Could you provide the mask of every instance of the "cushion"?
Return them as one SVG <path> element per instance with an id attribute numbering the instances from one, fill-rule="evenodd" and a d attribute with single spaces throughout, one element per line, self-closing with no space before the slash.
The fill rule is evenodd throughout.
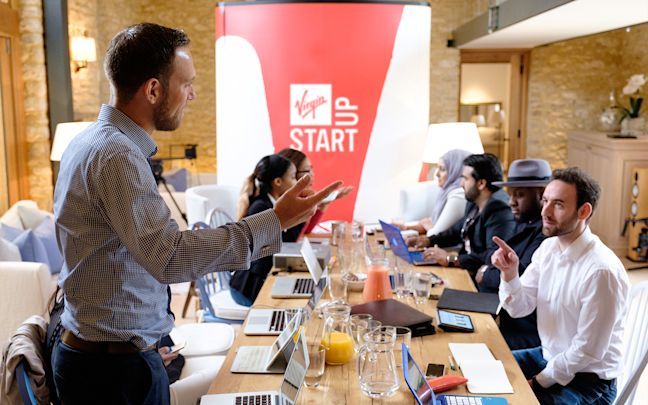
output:
<path id="1" fill-rule="evenodd" d="M 18 209 L 20 207 L 28 207 L 33 209 L 38 210 L 37 204 L 33 201 L 29 200 L 22 200 L 17 202 L 8 209 L 0 218 L 0 222 L 6 225 L 19 229 L 25 229 Z"/>
<path id="2" fill-rule="evenodd" d="M 42 243 L 33 231 L 29 229 L 25 231 L 15 239 L 13 241 L 20 251 L 21 256 L 23 261 L 28 262 L 38 262 L 47 264 L 49 267 L 49 261 L 46 250 Z"/>
<path id="3" fill-rule="evenodd" d="M 18 228 L 2 223 L 0 223 L 0 237 L 1 237 L 9 241 L 13 241 L 15 239 L 21 234 L 22 234 L 23 230 L 22 228 Z"/>
<path id="4" fill-rule="evenodd" d="M 56 237 L 54 221 L 51 217 L 47 216 L 43 220 L 33 231 L 36 236 L 42 243 L 46 251 L 49 262 L 49 266 L 51 274 L 58 274 L 61 270 L 63 263 L 63 258 L 58 246 Z"/>
<path id="5" fill-rule="evenodd" d="M 222 323 L 193 323 L 178 326 L 170 332 L 170 336 L 174 343 L 186 342 L 186 346 L 179 352 L 184 356 L 188 358 L 197 356 L 218 355 L 225 355 L 233 343 L 235 336 L 234 330 L 230 325 Z"/>
<path id="6" fill-rule="evenodd" d="M 3 238 L 0 238 L 0 261 L 22 261 L 21 255 L 19 250 L 17 246 L 13 243 Z"/>
<path id="7" fill-rule="evenodd" d="M 51 214 L 29 205 L 20 205 L 16 208 L 21 219 L 24 229 L 34 229 L 40 225 L 42 221 L 46 218 L 51 218 Z"/>

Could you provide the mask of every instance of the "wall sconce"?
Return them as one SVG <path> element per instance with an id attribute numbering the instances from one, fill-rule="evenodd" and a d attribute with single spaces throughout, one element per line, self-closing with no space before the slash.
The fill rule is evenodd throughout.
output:
<path id="1" fill-rule="evenodd" d="M 74 62 L 75 72 L 79 72 L 82 69 L 87 67 L 88 62 L 92 62 L 96 61 L 96 48 L 95 39 L 87 36 L 87 32 L 84 32 L 83 35 L 77 36 L 73 36 L 71 40 L 70 52 L 72 61 Z"/>

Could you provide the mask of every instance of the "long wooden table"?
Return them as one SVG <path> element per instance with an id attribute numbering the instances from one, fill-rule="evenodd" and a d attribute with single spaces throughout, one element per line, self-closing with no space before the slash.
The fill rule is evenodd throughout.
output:
<path id="1" fill-rule="evenodd" d="M 459 370 L 451 371 L 448 358 L 450 354 L 448 343 L 484 343 L 489 347 L 495 358 L 503 362 L 508 377 L 514 389 L 514 394 L 498 395 L 506 398 L 511 405 L 539 404 L 492 318 L 489 314 L 470 313 L 475 329 L 475 333 L 448 333 L 438 329 L 436 335 L 412 338 L 410 348 L 412 354 L 423 371 L 428 363 L 446 364 L 446 374 L 462 375 Z M 319 387 L 315 388 L 302 387 L 299 397 L 298 404 L 371 404 L 375 401 L 361 393 L 354 360 L 343 366 L 327 366 Z M 238 347 L 249 345 L 269 345 L 274 341 L 274 337 L 245 336 L 241 331 L 236 338 L 218 375 L 209 388 L 209 394 L 278 390 L 282 379 L 281 375 L 233 374 L 230 369 Z M 417 267 L 413 271 L 432 271 L 443 279 L 446 287 L 474 291 L 474 286 L 467 272 L 463 270 L 439 267 Z M 279 276 L 269 276 L 255 302 L 255 307 L 297 308 L 305 306 L 307 299 L 273 299 L 270 295 L 272 285 Z M 405 383 L 399 367 L 400 387 L 396 394 L 375 403 L 416 404 Z M 430 300 L 427 305 L 416 305 L 411 297 L 406 302 L 436 319 L 436 300 Z M 350 292 L 348 300 L 351 304 L 362 303 L 362 297 L 359 292 Z M 463 385 L 447 393 L 470 394 Z M 443 287 L 433 287 L 433 294 L 441 294 Z M 308 273 L 302 273 L 295 276 L 303 276 Z"/>

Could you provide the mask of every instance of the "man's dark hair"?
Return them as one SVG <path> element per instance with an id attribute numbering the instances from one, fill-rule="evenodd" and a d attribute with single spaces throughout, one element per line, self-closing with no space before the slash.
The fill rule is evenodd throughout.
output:
<path id="1" fill-rule="evenodd" d="M 473 171 L 472 175 L 475 180 L 486 180 L 488 189 L 492 192 L 495 192 L 501 188 L 496 186 L 491 183 L 503 180 L 503 175 L 502 166 L 499 160 L 495 155 L 488 153 L 483 154 L 474 154 L 467 157 L 463 160 L 463 165 L 472 167 Z"/>
<path id="2" fill-rule="evenodd" d="M 124 103 L 130 101 L 136 92 L 143 83 L 152 78 L 157 78 L 165 90 L 168 86 L 168 80 L 175 55 L 175 50 L 179 47 L 188 45 L 190 41 L 187 35 L 181 30 L 173 29 L 150 23 L 141 23 L 128 27 L 116 35 L 111 41 L 107 50 L 104 66 L 106 75 L 115 89 L 117 98 Z"/>
<path id="3" fill-rule="evenodd" d="M 557 169 L 553 171 L 551 180 L 558 180 L 575 186 L 577 194 L 577 207 L 579 208 L 584 204 L 589 202 L 592 206 L 592 211 L 593 213 L 601 194 L 601 189 L 597 181 L 579 168 L 577 167 L 570 167 L 565 169 Z"/>

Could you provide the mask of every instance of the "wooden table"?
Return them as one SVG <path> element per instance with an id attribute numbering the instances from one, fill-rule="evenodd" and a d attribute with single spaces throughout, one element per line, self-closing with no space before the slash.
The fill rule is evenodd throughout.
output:
<path id="1" fill-rule="evenodd" d="M 448 358 L 450 353 L 447 343 L 470 343 L 483 342 L 489 347 L 495 358 L 503 362 L 508 377 L 514 389 L 514 394 L 498 395 L 507 398 L 509 404 L 529 405 L 538 403 L 491 315 L 486 314 L 469 313 L 475 326 L 475 333 L 446 333 L 439 329 L 435 335 L 412 338 L 410 349 L 419 366 L 425 370 L 427 363 L 446 364 L 446 374 L 462 374 L 450 369 Z M 341 366 L 327 366 L 319 387 L 313 388 L 302 387 L 299 397 L 298 404 L 365 404 L 380 403 L 362 394 L 359 387 L 355 359 L 348 364 Z M 274 337 L 245 336 L 241 331 L 237 337 L 218 375 L 209 388 L 209 394 L 278 390 L 282 379 L 282 375 L 233 374 L 229 371 L 238 347 L 245 345 L 269 345 L 274 341 Z M 445 280 L 445 287 L 474 291 L 475 288 L 467 272 L 459 269 L 436 267 L 416 267 L 414 271 L 432 271 Z M 272 285 L 278 276 L 269 276 L 255 302 L 255 306 L 288 307 L 303 307 L 306 303 L 306 299 L 271 299 L 270 294 Z M 383 399 L 382 403 L 399 404 L 416 404 L 405 383 L 401 371 L 400 376 L 400 387 L 397 393 L 389 398 Z M 436 322 L 436 301 L 430 300 L 426 306 L 416 306 L 412 298 L 408 298 L 408 304 L 434 317 Z M 351 304 L 361 303 L 361 293 L 351 292 L 348 299 Z M 463 385 L 447 393 L 469 394 Z M 440 294 L 443 287 L 433 287 L 433 294 Z M 296 274 L 302 277 L 308 273 Z M 309 322 L 307 329 L 312 328 Z"/>

